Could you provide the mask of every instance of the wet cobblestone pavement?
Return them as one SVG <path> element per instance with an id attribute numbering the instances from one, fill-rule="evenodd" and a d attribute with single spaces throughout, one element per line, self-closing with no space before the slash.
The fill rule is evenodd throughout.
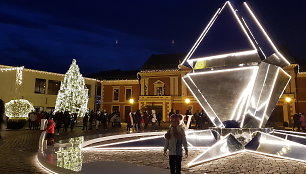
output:
<path id="1" fill-rule="evenodd" d="M 246 152 L 230 156 L 193 167 L 189 168 L 186 166 L 188 162 L 203 151 L 191 150 L 188 158 L 183 158 L 183 173 L 187 174 L 192 173 L 297 173 L 299 174 L 306 173 L 306 163 L 290 160 L 282 159 Z M 31 173 L 47 173 L 36 165 L 34 160 L 38 147 L 38 142 L 41 131 L 21 129 L 22 130 L 4 130 L 4 140 L 0 140 L 0 174 Z M 99 161 L 111 161 L 126 162 L 139 165 L 149 166 L 163 168 L 168 168 L 168 159 L 162 155 L 162 150 L 155 150 L 151 151 L 130 151 L 126 152 L 120 151 L 116 151 L 84 152 L 84 163 Z M 88 131 L 82 131 L 80 127 L 78 127 L 73 131 L 68 131 L 67 133 L 56 136 L 56 141 L 63 139 L 85 135 L 92 135 L 101 133 L 107 135 L 118 133 L 125 133 L 124 128 L 114 129 L 110 129 L 106 131 L 98 131 L 94 130 Z"/>
<path id="2" fill-rule="evenodd" d="M 187 174 L 196 173 L 194 174 L 207 173 L 222 173 L 226 174 L 231 173 L 239 174 L 242 173 L 252 173 L 256 174 L 261 173 L 300 173 L 298 174 L 306 173 L 306 163 L 289 160 L 270 157 L 263 155 L 246 152 L 241 153 L 224 158 L 205 163 L 204 164 L 189 168 L 187 167 L 187 163 L 201 153 L 203 151 L 190 151 L 190 154 L 188 158 L 183 157 L 182 165 L 182 169 L 183 173 Z M 137 165 L 141 165 L 157 167 L 162 168 L 168 168 L 168 159 L 162 155 L 162 150 L 156 150 L 152 151 L 117 151 L 109 152 L 105 151 L 95 152 L 85 152 L 84 155 L 86 160 L 85 163 L 97 161 L 112 161 L 129 162 Z"/>

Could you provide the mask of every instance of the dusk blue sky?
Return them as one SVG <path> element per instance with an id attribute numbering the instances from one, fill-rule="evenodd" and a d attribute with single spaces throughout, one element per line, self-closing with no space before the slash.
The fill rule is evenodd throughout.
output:
<path id="1" fill-rule="evenodd" d="M 174 53 L 184 53 L 188 52 L 218 7 L 222 6 L 225 1 L 219 0 L 162 0 L 146 1 L 134 0 L 130 1 L 124 0 L 113 0 L 109 1 L 99 0 L 86 1 L 82 0 L 49 1 L 33 0 L 11 0 L 0 2 L 0 64 L 17 66 L 53 72 L 65 73 L 71 63 L 72 58 L 76 58 L 81 70 L 84 75 L 111 69 L 138 70 L 151 54 Z M 306 58 L 306 2 L 302 0 L 285 1 L 281 0 L 251 0 L 249 3 L 260 20 L 279 48 L 295 58 L 298 63 L 305 64 Z"/>

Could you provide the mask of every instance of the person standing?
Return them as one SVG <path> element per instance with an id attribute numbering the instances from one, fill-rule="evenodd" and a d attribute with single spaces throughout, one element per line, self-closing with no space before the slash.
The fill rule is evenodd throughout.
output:
<path id="1" fill-rule="evenodd" d="M 152 110 L 152 119 L 151 120 L 153 129 L 156 130 L 156 123 L 157 119 L 156 112 L 155 110 Z"/>
<path id="2" fill-rule="evenodd" d="M 159 128 L 162 120 L 162 113 L 160 111 L 157 115 L 157 120 Z"/>
<path id="3" fill-rule="evenodd" d="M 96 113 L 96 118 L 95 116 L 96 120 L 95 118 L 95 125 L 97 131 L 99 128 L 99 124 L 101 119 L 101 115 L 99 109 Z"/>
<path id="4" fill-rule="evenodd" d="M 170 170 L 171 174 L 180 174 L 181 172 L 182 151 L 182 145 L 184 148 L 186 157 L 188 157 L 188 150 L 186 137 L 185 132 L 183 128 L 180 124 L 180 116 L 177 114 L 173 114 L 170 118 L 170 128 L 165 135 L 164 155 L 165 157 L 167 154 L 167 150 L 169 150 L 169 160 Z"/>
<path id="5" fill-rule="evenodd" d="M 144 124 L 144 129 L 147 129 L 149 122 L 149 115 L 147 111 L 145 110 L 143 114 Z"/>
<path id="6" fill-rule="evenodd" d="M 131 126 L 132 128 L 133 122 L 133 115 L 132 111 L 130 112 L 129 112 L 128 116 L 127 114 L 125 121 L 126 119 L 127 127 L 127 131 L 129 134 L 130 130 Z"/>
<path id="7" fill-rule="evenodd" d="M 34 131 L 35 127 L 37 116 L 35 112 L 31 112 L 29 115 L 29 128 L 31 131 L 32 127 Z"/>
<path id="8" fill-rule="evenodd" d="M 175 110 L 176 109 L 172 108 L 168 115 L 168 119 L 170 123 L 170 118 L 174 113 L 175 115 Z"/>
<path id="9" fill-rule="evenodd" d="M 101 122 L 104 129 L 107 130 L 107 126 L 108 118 L 109 117 L 107 111 L 104 109 L 101 115 Z"/>
<path id="10" fill-rule="evenodd" d="M 141 128 L 141 114 L 139 108 L 135 113 L 135 126 L 137 133 Z"/>
<path id="11" fill-rule="evenodd" d="M 89 130 L 92 130 L 93 123 L 95 115 L 95 112 L 94 114 L 93 109 L 90 113 L 89 120 Z"/>
<path id="12" fill-rule="evenodd" d="M 293 117 L 294 122 L 293 125 L 293 129 L 291 130 L 295 131 L 295 127 L 297 127 L 299 132 L 300 130 L 301 123 L 300 120 L 301 115 L 299 113 L 295 113 Z"/>
<path id="13" fill-rule="evenodd" d="M 304 132 L 305 132 L 306 123 L 306 119 L 304 115 L 304 113 L 301 113 L 300 121 L 303 133 Z"/>
<path id="14" fill-rule="evenodd" d="M 55 131 L 54 128 L 55 130 L 55 125 L 56 125 L 54 121 L 52 120 L 54 119 L 50 119 L 49 121 L 48 119 L 48 124 L 46 129 L 46 133 L 47 143 L 49 145 L 53 145 L 54 143 L 54 135 Z"/>
<path id="15" fill-rule="evenodd" d="M 195 129 L 198 129 L 199 127 L 199 110 L 196 110 L 195 114 L 194 112 L 195 124 Z"/>
<path id="16" fill-rule="evenodd" d="M 87 131 L 88 130 L 87 126 L 88 122 L 88 114 L 87 112 L 83 118 L 83 129 L 81 130 L 86 130 Z"/>
<path id="17" fill-rule="evenodd" d="M 76 116 L 75 118 L 76 114 L 75 113 L 71 115 L 70 122 L 70 126 L 72 132 L 74 128 L 74 127 L 76 124 Z"/>

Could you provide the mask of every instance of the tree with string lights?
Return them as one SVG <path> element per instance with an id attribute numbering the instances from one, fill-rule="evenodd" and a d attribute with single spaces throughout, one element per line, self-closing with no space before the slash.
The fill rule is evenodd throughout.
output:
<path id="1" fill-rule="evenodd" d="M 60 89 L 57 96 L 55 108 L 54 113 L 59 112 L 63 112 L 67 111 L 71 114 L 77 114 L 79 118 L 80 117 L 83 117 L 87 111 L 88 95 L 88 89 L 86 88 L 84 79 L 80 71 L 75 59 L 73 59 L 71 65 L 69 69 L 65 75 L 64 79 L 61 83 Z"/>

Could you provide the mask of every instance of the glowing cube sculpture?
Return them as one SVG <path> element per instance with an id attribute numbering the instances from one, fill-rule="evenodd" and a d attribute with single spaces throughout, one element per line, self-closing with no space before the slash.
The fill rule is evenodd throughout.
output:
<path id="1" fill-rule="evenodd" d="M 306 156 L 301 152 L 306 151 L 306 133 L 300 133 L 278 130 L 264 127 L 279 99 L 291 78 L 282 68 L 290 64 L 285 58 L 277 49 L 270 38 L 257 19 L 246 2 L 239 4 L 234 8 L 231 2 L 227 1 L 222 7 L 218 9 L 182 63 L 180 67 L 186 66 L 192 68 L 192 71 L 182 78 L 186 85 L 205 111 L 215 127 L 207 130 L 193 130 L 189 129 L 186 133 L 187 141 L 190 149 L 202 149 L 210 147 L 194 159 L 189 162 L 188 166 L 192 166 L 200 164 L 207 161 L 246 151 L 295 160 L 306 161 Z M 84 148 L 84 150 L 126 150 L 149 149 L 161 149 L 164 143 L 164 132 L 148 132 L 129 135 L 129 138 L 134 137 L 134 140 L 123 141 L 107 144 L 93 146 Z M 234 120 L 239 123 L 240 128 L 226 128 L 224 122 L 229 120 Z M 118 139 L 123 137 L 128 135 L 119 135 Z"/>
<path id="2" fill-rule="evenodd" d="M 197 157 L 190 162 L 188 166 L 193 166 L 204 162 L 247 150 L 291 159 L 306 160 L 306 158 L 296 153 L 299 150 L 306 150 L 306 146 L 298 143 L 306 141 L 305 136 L 297 143 L 293 142 L 268 134 L 274 132 L 264 132 L 265 129 L 259 130 L 265 125 L 283 92 L 292 77 L 281 68 L 290 64 L 285 58 L 277 49 L 270 38 L 257 19 L 247 3 L 236 4 L 235 9 L 231 2 L 227 1 L 222 7 L 218 9 L 180 66 L 186 66 L 192 68 L 192 72 L 189 73 L 182 78 L 186 85 L 193 94 L 214 125 L 221 131 L 219 132 L 221 139 L 202 154 Z M 240 130 L 249 132 L 245 134 L 239 133 L 229 133 L 223 136 L 222 131 L 237 132 L 227 128 L 224 123 L 226 121 L 234 121 L 240 123 Z M 286 143 L 289 147 L 284 147 Z M 274 144 L 278 144 L 276 148 Z"/>
<path id="3" fill-rule="evenodd" d="M 240 10 L 235 10 L 230 2 L 226 2 L 222 8 L 218 10 L 215 15 L 185 59 L 181 64 L 193 68 L 192 72 L 183 77 L 183 80 L 200 104 L 216 127 L 224 127 L 223 122 L 229 120 L 235 120 L 240 123 L 240 128 L 259 128 L 264 126 L 288 83 L 291 77 L 281 68 L 290 64 L 277 50 L 261 26 L 258 22 L 248 6 L 244 3 L 246 10 L 249 14 L 250 18 L 245 18 L 239 15 Z M 223 32 L 232 36 L 236 34 L 236 38 L 228 38 L 224 34 L 225 40 L 220 40 L 221 44 L 215 41 L 220 37 L 219 33 L 213 31 L 215 28 L 218 32 L 219 28 L 223 28 Z M 255 36 L 259 36 L 262 34 L 265 40 L 261 38 L 260 43 Z M 227 22 L 219 22 L 224 20 L 229 21 L 228 17 L 234 19 Z M 268 43 L 271 49 L 264 48 Z M 256 35 L 257 30 L 262 32 Z M 254 28 L 248 28 L 248 24 Z M 229 33 L 226 33 L 226 27 Z M 225 51 L 230 52 L 225 54 Z M 219 46 L 212 46 L 217 44 Z"/>

